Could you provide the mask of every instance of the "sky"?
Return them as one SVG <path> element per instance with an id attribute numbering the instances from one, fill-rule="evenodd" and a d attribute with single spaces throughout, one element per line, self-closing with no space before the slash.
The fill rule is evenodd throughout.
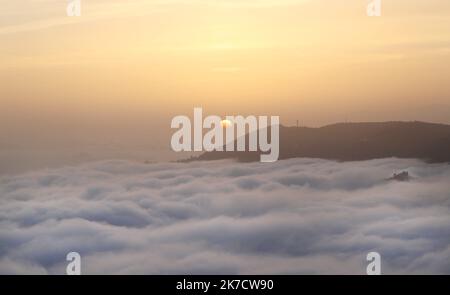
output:
<path id="1" fill-rule="evenodd" d="M 167 160 L 189 157 L 184 153 L 175 155 L 170 151 L 171 119 L 179 115 L 193 116 L 194 107 L 202 107 L 205 115 L 278 115 L 283 125 L 321 126 L 337 122 L 417 120 L 450 124 L 450 0 L 382 0 L 382 17 L 367 17 L 367 0 L 81 0 L 81 17 L 66 16 L 67 0 L 0 0 L 0 242 L 0 273 L 64 273 L 67 252 L 77 250 L 83 256 L 83 273 L 146 274 L 268 274 L 321 274 L 364 273 L 368 251 L 379 251 L 383 258 L 383 274 L 448 274 L 450 249 L 449 164 L 428 164 L 412 159 L 386 159 L 343 163 L 314 159 L 293 159 L 270 164 L 221 162 L 172 163 Z M 395 171 L 408 171 L 412 177 L 410 182 L 386 181 Z"/>
<path id="2" fill-rule="evenodd" d="M 143 152 L 152 149 L 168 149 L 171 117 L 178 115 L 191 115 L 194 107 L 203 107 L 206 113 L 220 115 L 279 115 L 282 124 L 316 126 L 345 121 L 417 120 L 450 123 L 450 89 L 448 85 L 450 54 L 450 2 L 446 0 L 407 0 L 383 1 L 382 17 L 367 17 L 365 8 L 370 1 L 360 0 L 337 1 L 323 0 L 133 0 L 129 1 L 83 0 L 81 17 L 67 17 L 66 12 L 67 1 L 57 0 L 0 1 L 0 151 L 26 149 L 51 154 L 45 157 L 53 159 L 64 149 L 77 156 L 92 153 L 93 145 L 105 157 L 118 156 L 125 151 Z M 16 157 L 2 152 L 0 162 Z M 106 155 L 105 146 L 121 152 Z M 27 153 L 27 163 L 35 159 Z"/>

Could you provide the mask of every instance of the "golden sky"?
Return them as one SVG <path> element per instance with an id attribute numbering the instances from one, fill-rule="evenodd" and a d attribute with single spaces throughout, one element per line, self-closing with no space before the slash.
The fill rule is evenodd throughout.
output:
<path id="1" fill-rule="evenodd" d="M 28 128 L 28 124 L 75 125 L 91 121 L 100 126 L 116 126 L 116 121 L 131 122 L 137 118 L 152 118 L 153 125 L 165 126 L 172 115 L 191 114 L 193 107 L 200 106 L 209 114 L 265 114 L 280 115 L 282 123 L 292 125 L 298 119 L 304 124 L 314 126 L 343 121 L 425 120 L 450 123 L 450 0 L 383 0 L 382 17 L 371 18 L 366 15 L 367 0 L 330 1 L 324 0 L 82 0 L 82 16 L 66 17 L 66 0 L 1 1 L 0 20 L 0 121 L 11 130 L 18 126 Z"/>

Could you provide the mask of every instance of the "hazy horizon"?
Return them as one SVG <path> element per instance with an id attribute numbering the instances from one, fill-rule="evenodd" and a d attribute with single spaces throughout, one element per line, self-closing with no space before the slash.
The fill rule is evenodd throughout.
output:
<path id="1" fill-rule="evenodd" d="M 450 5 L 447 0 L 401 0 L 383 2 L 383 16 L 374 18 L 366 16 L 366 0 L 335 1 L 315 0 L 216 0 L 177 0 L 166 2 L 150 0 L 116 1 L 96 0 L 82 1 L 82 14 L 78 17 L 67 17 L 66 12 L 67 1 L 52 0 L 38 1 L 27 0 L 3 2 L 0 14 L 0 144 L 27 145 L 31 148 L 51 147 L 51 143 L 76 141 L 109 144 L 114 141 L 134 145 L 140 144 L 138 138 L 150 137 L 158 141 L 165 141 L 170 131 L 170 119 L 177 115 L 191 115 L 193 107 L 202 107 L 208 114 L 225 115 L 279 115 L 282 124 L 291 125 L 318 126 L 345 121 L 423 121 L 450 124 L 450 88 L 447 82 L 450 72 Z"/>
<path id="2" fill-rule="evenodd" d="M 1 1 L 0 16 L 0 274 L 9 274 L 307 274 L 450 274 L 450 0 L 382 0 L 381 16 L 369 16 L 367 0 L 81 0 L 81 16 L 68 16 L 67 6 L 72 0 Z M 319 127 L 337 123 L 372 122 L 431 122 L 447 126 L 419 124 L 346 125 L 320 129 L 279 129 L 278 122 L 284 126 Z M 242 118 L 223 120 L 227 116 L 251 116 L 246 127 Z M 195 110 L 211 120 L 193 119 Z M 229 151 L 227 143 L 236 141 L 237 151 Z M 211 151 L 196 158 L 201 149 Z"/>

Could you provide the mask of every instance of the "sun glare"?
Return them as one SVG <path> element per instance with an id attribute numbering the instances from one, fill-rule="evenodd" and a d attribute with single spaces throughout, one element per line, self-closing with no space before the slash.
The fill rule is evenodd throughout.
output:
<path id="1" fill-rule="evenodd" d="M 231 126 L 232 126 L 232 122 L 230 120 L 224 119 L 226 120 L 222 120 L 221 123 L 221 124 L 223 128 L 227 128 Z"/>

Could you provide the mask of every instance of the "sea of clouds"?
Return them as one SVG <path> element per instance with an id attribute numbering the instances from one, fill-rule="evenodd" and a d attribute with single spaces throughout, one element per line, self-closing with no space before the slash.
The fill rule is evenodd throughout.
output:
<path id="1" fill-rule="evenodd" d="M 82 273 L 87 274 L 365 274 L 367 252 L 376 251 L 382 255 L 382 272 L 388 274 L 450 274 L 450 164 L 428 164 L 415 160 L 388 159 L 343 163 L 314 159 L 294 159 L 271 164 L 255 163 L 213 162 L 146 164 L 124 161 L 106 161 L 0 178 L 0 274 L 65 274 L 66 254 L 72 251 L 80 252 L 82 259 Z M 414 179 L 408 182 L 387 181 L 393 172 L 400 170 L 408 170 Z"/>

